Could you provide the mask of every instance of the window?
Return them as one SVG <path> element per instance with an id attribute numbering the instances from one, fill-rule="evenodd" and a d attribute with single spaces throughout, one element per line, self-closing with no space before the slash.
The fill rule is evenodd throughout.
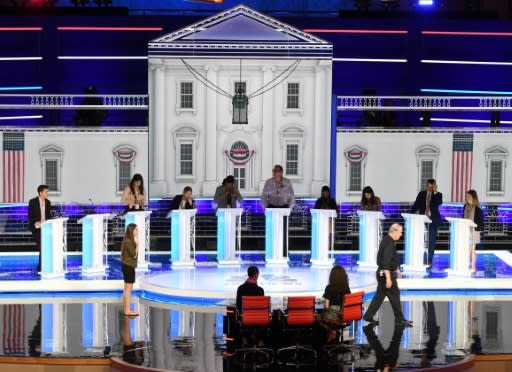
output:
<path id="1" fill-rule="evenodd" d="M 61 193 L 61 173 L 63 154 L 63 150 L 54 145 L 50 145 L 45 147 L 40 150 L 40 154 L 42 170 L 42 183 L 48 185 L 49 193 L 55 195 Z"/>
<path id="2" fill-rule="evenodd" d="M 193 147 L 192 143 L 180 143 L 180 176 L 188 176 L 193 175 Z"/>
<path id="3" fill-rule="evenodd" d="M 235 187 L 240 190 L 245 190 L 247 182 L 246 169 L 245 167 L 234 167 L 233 170 L 233 175 L 235 179 Z"/>
<path id="4" fill-rule="evenodd" d="M 503 190 L 502 186 L 503 182 L 503 176 L 502 171 L 503 169 L 502 160 L 490 160 L 489 181 L 489 192 L 502 192 Z"/>
<path id="5" fill-rule="evenodd" d="M 287 109 L 298 109 L 300 108 L 299 99 L 300 90 L 299 83 L 297 82 L 291 82 L 287 84 Z"/>
<path id="6" fill-rule="evenodd" d="M 360 161 L 359 163 L 351 163 L 350 165 L 349 178 L 349 191 L 354 192 L 360 192 L 362 189 L 362 169 Z"/>
<path id="7" fill-rule="evenodd" d="M 172 160 L 175 165 L 175 177 L 177 182 L 195 182 L 196 172 L 196 156 L 199 132 L 193 125 L 180 127 L 173 131 L 173 141 L 175 148 L 175 158 Z"/>
<path id="8" fill-rule="evenodd" d="M 428 145 L 419 147 L 416 151 L 416 156 L 418 171 L 417 186 L 417 190 L 419 191 L 424 189 L 428 179 L 436 179 L 437 166 L 438 162 L 439 155 L 439 151 L 436 147 Z"/>
<path id="9" fill-rule="evenodd" d="M 118 194 L 122 193 L 131 180 L 135 163 L 134 160 L 136 156 L 136 149 L 129 145 L 122 145 L 117 147 L 113 150 L 116 172 L 116 190 Z"/>
<path id="10" fill-rule="evenodd" d="M 505 169 L 507 161 L 508 153 L 505 149 L 499 146 L 495 146 L 485 151 L 487 170 L 487 195 L 493 196 L 494 195 L 499 196 L 504 195 L 505 191 Z"/>
<path id="11" fill-rule="evenodd" d="M 49 192 L 57 192 L 59 191 L 58 184 L 58 160 L 56 159 L 49 159 L 45 160 L 45 182 L 48 187 Z"/>
<path id="12" fill-rule="evenodd" d="M 120 161 L 118 171 L 118 192 L 123 192 L 125 186 L 129 184 L 131 180 L 132 175 L 131 174 L 131 163 L 121 163 Z"/>
<path id="13" fill-rule="evenodd" d="M 299 150 L 299 145 L 297 144 L 287 144 L 286 147 L 286 165 L 285 174 L 289 176 L 289 175 L 296 176 L 298 175 L 298 166 L 299 158 L 298 154 Z"/>
<path id="14" fill-rule="evenodd" d="M 180 108 L 183 109 L 193 109 L 194 107 L 193 102 L 194 104 L 193 97 L 193 83 L 189 81 L 183 81 L 181 82 L 180 83 Z"/>
<path id="15" fill-rule="evenodd" d="M 425 159 L 421 161 L 420 173 L 421 173 L 420 185 L 426 185 L 427 181 L 430 179 L 435 179 L 433 169 L 434 171 L 434 161 L 431 159 Z"/>
<path id="16" fill-rule="evenodd" d="M 354 145 L 345 150 L 344 153 L 346 161 L 346 184 L 345 188 L 347 194 L 352 195 L 356 195 L 360 193 L 365 182 L 365 170 L 367 153 L 366 149 L 363 148 L 357 145 Z"/>
<path id="17" fill-rule="evenodd" d="M 284 167 L 284 172 L 285 176 L 298 181 L 302 180 L 303 168 L 303 160 L 304 132 L 302 128 L 293 126 L 290 126 L 280 131 L 281 138 L 282 160 Z"/>

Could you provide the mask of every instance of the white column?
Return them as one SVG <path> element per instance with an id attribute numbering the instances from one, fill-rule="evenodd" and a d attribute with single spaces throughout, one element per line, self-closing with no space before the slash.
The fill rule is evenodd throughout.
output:
<path id="1" fill-rule="evenodd" d="M 149 118 L 152 131 L 152 153 L 151 163 L 152 165 L 151 196 L 165 196 L 165 155 L 164 151 L 165 129 L 165 64 L 155 65 L 153 80 L 154 89 L 150 90 L 153 94 L 150 98 L 149 103 L 152 107 L 149 114 L 153 114 L 153 118 Z"/>
<path id="2" fill-rule="evenodd" d="M 325 67 L 321 66 L 315 66 L 315 74 L 314 111 L 314 129 L 313 134 L 314 138 L 313 161 L 314 166 L 313 167 L 314 172 L 311 192 L 315 194 L 319 192 L 322 185 L 325 181 L 325 161 L 326 151 L 329 147 L 325 142 L 326 138 L 325 119 L 325 92 L 326 86 L 325 71 Z"/>
<path id="3" fill-rule="evenodd" d="M 259 186 L 259 191 L 261 192 L 263 188 L 265 180 L 272 176 L 273 158 L 273 145 L 272 141 L 273 135 L 273 118 L 274 120 L 273 111 L 274 113 L 273 104 L 274 89 L 271 89 L 262 95 L 262 123 L 261 128 L 262 128 L 260 145 L 261 157 L 261 172 Z M 262 67 L 263 75 L 263 82 L 262 86 L 270 82 L 273 78 L 274 67 L 264 66 Z"/>
<path id="4" fill-rule="evenodd" d="M 213 196 L 217 185 L 217 135 L 217 93 L 212 89 L 206 87 L 206 106 L 205 118 L 206 125 L 205 150 L 205 180 L 202 191 L 203 195 Z M 217 74 L 218 68 L 215 66 L 205 66 L 206 76 L 208 80 L 214 85 L 217 85 Z"/>

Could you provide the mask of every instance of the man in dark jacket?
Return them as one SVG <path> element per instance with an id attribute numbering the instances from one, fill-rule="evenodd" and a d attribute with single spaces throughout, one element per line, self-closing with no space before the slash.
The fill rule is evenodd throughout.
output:
<path id="1" fill-rule="evenodd" d="M 190 186 L 186 186 L 183 190 L 182 194 L 180 195 L 176 195 L 173 199 L 171 205 L 171 210 L 188 209 L 194 209 L 195 207 L 195 203 L 192 197 L 192 189 Z"/>
<path id="2" fill-rule="evenodd" d="M 264 296 L 264 289 L 258 286 L 257 282 L 259 275 L 259 269 L 255 266 L 250 266 L 247 271 L 248 275 L 247 280 L 243 284 L 239 286 L 237 290 L 236 301 L 236 306 L 238 311 L 241 312 L 242 310 L 242 297 L 247 296 Z"/>
<path id="3" fill-rule="evenodd" d="M 28 222 L 29 228 L 32 233 L 32 236 L 36 244 L 37 251 L 39 252 L 38 267 L 38 272 L 41 272 L 41 224 L 51 218 L 51 204 L 48 198 L 48 194 L 49 190 L 47 185 L 40 185 L 37 189 L 39 195 L 29 201 L 28 210 Z"/>
<path id="4" fill-rule="evenodd" d="M 443 204 L 442 193 L 437 191 L 437 182 L 433 179 L 428 179 L 426 186 L 426 190 L 419 192 L 412 208 L 411 213 L 417 213 L 426 215 L 432 221 L 429 227 L 428 254 L 427 266 L 431 268 L 436 245 L 438 229 L 442 222 L 442 219 L 438 208 Z"/>
<path id="5" fill-rule="evenodd" d="M 336 200 L 330 197 L 330 190 L 329 186 L 326 185 L 322 187 L 321 193 L 321 197 L 317 199 L 316 203 L 315 204 L 314 209 L 328 209 L 337 210 L 337 205 Z"/>

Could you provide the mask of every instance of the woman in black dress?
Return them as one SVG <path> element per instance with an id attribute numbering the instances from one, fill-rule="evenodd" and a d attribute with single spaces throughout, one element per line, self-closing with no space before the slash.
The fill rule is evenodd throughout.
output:
<path id="1" fill-rule="evenodd" d="M 121 247 L 121 259 L 124 282 L 123 300 L 124 312 L 125 316 L 138 316 L 139 314 L 130 309 L 131 295 L 133 284 L 135 281 L 135 269 L 137 265 L 138 251 L 138 234 L 139 232 L 136 224 L 130 223 L 127 227 Z"/>
<path id="2" fill-rule="evenodd" d="M 320 325 L 327 330 L 326 338 L 328 343 L 336 338 L 336 330 L 331 328 L 328 324 L 329 321 L 339 321 L 341 318 L 341 311 L 344 295 L 351 293 L 349 285 L 348 275 L 343 267 L 339 265 L 335 265 L 331 270 L 329 278 L 329 283 L 326 287 L 323 295 L 324 301 L 324 309 L 321 316 Z"/>

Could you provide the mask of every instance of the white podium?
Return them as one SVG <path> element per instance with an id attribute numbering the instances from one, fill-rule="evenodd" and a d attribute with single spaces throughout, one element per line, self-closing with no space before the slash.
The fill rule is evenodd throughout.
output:
<path id="1" fill-rule="evenodd" d="M 334 238 L 334 220 L 336 217 L 336 210 L 320 209 L 311 209 L 310 212 L 312 217 L 311 228 L 311 262 L 313 266 L 332 266 L 335 260 L 333 256 Z M 331 252 L 331 258 L 328 256 Z"/>
<path id="2" fill-rule="evenodd" d="M 377 255 L 382 235 L 380 220 L 386 219 L 383 213 L 379 211 L 357 211 L 359 218 L 359 261 L 358 259 L 359 270 L 375 270 L 378 268 L 377 261 Z"/>
<path id="3" fill-rule="evenodd" d="M 108 332 L 107 303 L 98 303 L 82 303 L 82 345 L 87 348 L 88 351 L 95 352 L 102 351 L 108 343 Z"/>
<path id="4" fill-rule="evenodd" d="M 404 227 L 405 235 L 405 250 L 404 263 L 402 267 L 404 271 L 415 272 L 426 272 L 426 265 L 424 264 L 426 247 L 425 244 L 425 239 L 426 223 L 431 223 L 431 220 L 425 215 L 419 214 L 401 213 L 405 221 Z"/>
<path id="5" fill-rule="evenodd" d="M 197 212 L 197 209 L 182 209 L 180 210 L 174 210 L 168 213 L 167 218 L 171 218 L 171 267 L 194 267 L 195 263 L 195 224 L 193 219 Z M 193 258 L 191 258 L 191 244 L 193 249 Z"/>
<path id="6" fill-rule="evenodd" d="M 240 265 L 241 232 L 241 217 L 243 210 L 242 208 L 218 208 L 217 212 L 217 260 L 219 266 L 234 265 Z M 237 250 L 237 244 L 238 246 L 238 253 Z"/>
<path id="7" fill-rule="evenodd" d="M 470 219 L 446 217 L 450 224 L 450 268 L 446 270 L 447 274 L 450 276 L 470 276 L 471 272 L 469 268 L 470 263 L 471 243 L 472 233 L 470 228 L 478 226 L 472 221 Z"/>
<path id="8" fill-rule="evenodd" d="M 63 278 L 65 274 L 65 267 L 64 263 L 65 253 L 67 250 L 67 222 L 68 218 L 63 217 L 47 220 L 41 224 L 41 278 Z"/>
<path id="9" fill-rule="evenodd" d="M 150 234 L 150 220 L 149 218 L 152 212 L 153 211 L 133 211 L 125 214 L 124 218 L 125 222 L 125 229 L 128 224 L 133 223 L 137 225 L 139 233 L 138 238 L 138 255 L 137 266 L 136 271 L 147 271 L 149 266 L 149 260 L 150 259 L 146 260 L 146 254 L 150 255 L 149 254 Z"/>
<path id="10" fill-rule="evenodd" d="M 112 214 L 90 214 L 92 215 L 87 215 L 77 222 L 82 224 L 82 275 L 104 275 L 107 267 L 105 260 L 108 247 L 108 227 L 107 225 L 108 219 L 112 218 Z"/>
<path id="11" fill-rule="evenodd" d="M 265 253 L 266 263 L 272 265 L 288 265 L 288 238 L 286 242 L 286 255 L 283 251 L 284 245 L 284 231 L 288 232 L 288 222 L 285 227 L 284 221 L 284 217 L 288 217 L 291 212 L 291 208 L 265 208 Z"/>

